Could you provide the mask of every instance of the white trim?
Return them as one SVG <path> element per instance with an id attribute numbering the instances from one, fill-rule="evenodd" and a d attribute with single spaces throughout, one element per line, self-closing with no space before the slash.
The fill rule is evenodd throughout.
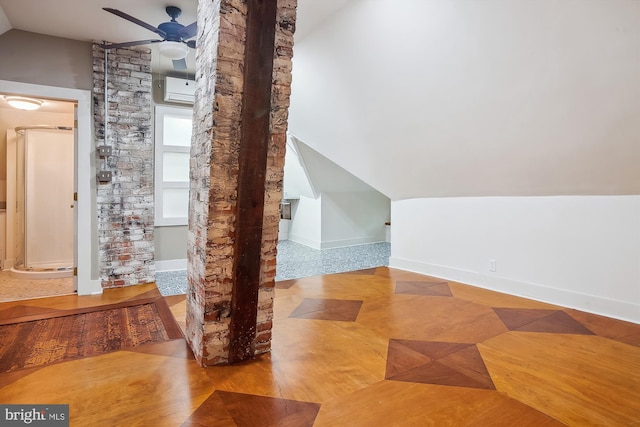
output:
<path id="1" fill-rule="evenodd" d="M 321 242 L 313 240 L 294 234 L 289 233 L 289 240 L 293 242 L 297 243 L 310 247 L 310 248 L 319 250 L 322 249 L 321 244 Z"/>
<path id="2" fill-rule="evenodd" d="M 328 249 L 344 247 L 356 246 L 365 244 L 380 243 L 385 241 L 376 236 L 370 236 L 368 237 L 358 238 L 354 239 L 350 239 L 327 241 L 325 240 L 321 242 L 321 249 Z"/>
<path id="3" fill-rule="evenodd" d="M 155 261 L 155 268 L 156 272 L 161 272 L 179 270 L 187 270 L 187 259 L 172 259 L 174 260 L 169 260 Z"/>
<path id="4" fill-rule="evenodd" d="M 466 284 L 507 294 L 579 310 L 640 324 L 640 305 L 575 292 L 507 279 L 506 278 L 484 275 L 473 272 L 411 260 L 399 258 L 391 256 L 389 262 L 389 267 L 418 273 Z"/>
<path id="5" fill-rule="evenodd" d="M 97 267 L 97 252 L 92 242 L 92 238 L 97 235 L 97 227 L 92 208 L 96 202 L 95 187 L 95 169 L 93 157 L 94 147 L 92 136 L 91 97 L 91 92 L 86 90 L 48 86 L 0 80 L 0 92 L 72 101 L 78 103 L 78 140 L 76 145 L 77 155 L 79 160 L 76 173 L 78 200 L 76 204 L 78 219 L 76 225 L 76 230 L 78 266 L 78 295 L 102 293 L 101 281 L 94 274 L 94 267 Z"/>
<path id="6" fill-rule="evenodd" d="M 8 129 L 6 133 L 6 145 L 5 149 L 6 155 L 6 177 L 16 176 L 17 165 L 16 152 L 16 132 L 12 129 Z M 6 227 L 5 238 L 5 259 L 3 263 L 3 269 L 8 270 L 13 268 L 16 261 L 14 232 L 9 232 L 9 227 Z M 6 188 L 6 201 L 8 209 L 6 209 L 6 224 L 13 224 L 15 221 L 16 209 L 11 208 L 11 204 L 15 202 L 16 198 L 16 187 L 7 183 Z"/>

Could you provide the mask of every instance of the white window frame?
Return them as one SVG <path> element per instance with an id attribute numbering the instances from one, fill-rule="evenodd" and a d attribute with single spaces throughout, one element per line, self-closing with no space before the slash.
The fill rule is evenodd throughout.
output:
<path id="1" fill-rule="evenodd" d="M 180 116 L 192 119 L 193 113 L 193 108 L 184 108 L 161 105 L 155 106 L 155 162 L 154 167 L 155 213 L 155 226 L 165 226 L 188 225 L 188 217 L 165 217 L 163 210 L 163 190 L 172 188 L 183 189 L 189 189 L 189 182 L 172 182 L 163 180 L 163 165 L 164 153 L 172 152 L 175 153 L 190 153 L 190 146 L 181 146 L 169 145 L 164 143 L 164 120 L 165 116 Z"/>

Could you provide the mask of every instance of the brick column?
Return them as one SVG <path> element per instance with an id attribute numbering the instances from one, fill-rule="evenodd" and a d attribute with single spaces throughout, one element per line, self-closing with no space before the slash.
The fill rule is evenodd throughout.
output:
<path id="1" fill-rule="evenodd" d="M 229 335 L 234 275 L 234 242 L 237 207 L 239 155 L 241 138 L 247 3 L 241 0 L 200 0 L 198 17 L 197 84 L 191 159 L 191 180 L 188 247 L 187 338 L 198 361 L 204 366 L 229 362 Z M 291 77 L 291 63 L 296 0 L 279 0 L 278 5 L 274 56 L 267 164 L 265 189 L 256 331 L 254 342 L 255 355 L 270 350 L 277 239 Z"/>
<path id="2" fill-rule="evenodd" d="M 98 242 L 99 246 L 99 273 L 103 287 L 127 286 L 155 281 L 154 250 L 154 216 L 153 151 L 151 109 L 151 54 L 148 48 L 138 47 L 134 48 L 108 50 L 108 116 L 106 145 L 112 146 L 112 154 L 105 159 L 96 157 L 96 169 L 111 171 L 112 177 L 111 182 L 97 184 Z M 104 50 L 97 44 L 93 44 L 94 118 L 95 140 L 96 147 L 105 143 L 104 126 Z"/>

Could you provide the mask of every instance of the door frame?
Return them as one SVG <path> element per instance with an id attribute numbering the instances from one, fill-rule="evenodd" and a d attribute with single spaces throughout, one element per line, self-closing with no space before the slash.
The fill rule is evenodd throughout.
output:
<path id="1" fill-rule="evenodd" d="M 97 229 L 96 194 L 96 185 L 95 150 L 93 140 L 91 113 L 91 91 L 87 90 L 57 87 L 26 83 L 0 80 L 0 92 L 10 94 L 56 99 L 77 103 L 77 111 L 75 151 L 75 186 L 78 197 L 75 211 L 76 215 L 74 239 L 75 245 L 74 257 L 78 268 L 76 280 L 78 295 L 98 294 L 102 292 L 101 282 L 98 278 Z"/>

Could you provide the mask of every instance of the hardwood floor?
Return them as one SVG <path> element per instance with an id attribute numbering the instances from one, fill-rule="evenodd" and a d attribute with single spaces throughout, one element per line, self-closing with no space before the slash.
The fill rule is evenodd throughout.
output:
<path id="1" fill-rule="evenodd" d="M 640 426 L 640 325 L 620 321 L 397 270 L 382 268 L 278 282 L 276 291 L 272 353 L 235 366 L 200 368 L 182 338 L 169 339 L 40 366 L 15 369 L 0 374 L 0 404 L 69 404 L 71 426 L 495 426 Z M 154 284 L 106 291 L 102 296 L 65 296 L 0 304 L 0 325 L 70 313 L 93 311 L 100 306 L 128 306 L 161 298 Z M 164 298 L 182 329 L 185 310 L 184 295 Z"/>

